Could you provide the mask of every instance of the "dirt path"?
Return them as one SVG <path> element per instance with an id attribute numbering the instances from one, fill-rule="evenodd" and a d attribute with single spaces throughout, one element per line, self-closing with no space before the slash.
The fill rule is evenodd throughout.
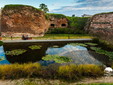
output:
<path id="1" fill-rule="evenodd" d="M 0 80 L 0 85 L 70 85 L 83 84 L 97 83 L 113 83 L 113 77 L 101 77 L 103 78 L 92 79 L 86 78 L 88 79 L 84 79 L 78 82 L 70 83 L 64 82 L 57 80 L 50 80 L 36 79 L 32 80 L 35 81 L 35 84 L 30 84 L 30 80 L 29 82 L 28 80 L 23 83 L 24 80 L 23 79 L 17 80 L 12 80 L 14 81 L 8 80 Z"/>

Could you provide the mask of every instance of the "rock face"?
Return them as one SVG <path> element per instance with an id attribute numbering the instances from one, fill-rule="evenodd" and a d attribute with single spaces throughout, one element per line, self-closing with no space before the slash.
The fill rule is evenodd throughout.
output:
<path id="1" fill-rule="evenodd" d="M 67 18 L 60 18 L 60 19 L 53 17 L 51 17 L 50 22 L 50 28 L 64 28 L 68 27 L 68 22 Z"/>
<path id="2" fill-rule="evenodd" d="M 50 23 L 45 17 L 45 16 L 44 12 L 40 11 L 40 10 L 30 6 L 26 6 L 22 5 L 16 6 L 13 5 L 9 7 L 7 4 L 3 9 L 2 11 L 1 26 L 1 31 L 3 36 L 11 36 L 18 37 L 24 35 L 22 34 L 26 34 L 32 37 L 33 36 L 43 36 L 44 34 L 48 29 L 50 25 Z"/>
<path id="3" fill-rule="evenodd" d="M 109 43 L 113 44 L 113 13 L 101 13 L 103 14 L 98 14 L 93 16 L 89 21 L 85 29 L 91 34 L 93 34 L 104 40 L 109 41 Z"/>

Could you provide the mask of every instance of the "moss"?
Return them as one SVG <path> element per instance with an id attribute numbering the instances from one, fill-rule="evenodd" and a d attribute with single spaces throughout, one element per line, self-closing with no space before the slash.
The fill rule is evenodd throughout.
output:
<path id="1" fill-rule="evenodd" d="M 46 18 L 46 19 L 50 19 L 52 17 L 60 19 L 61 18 L 66 18 L 66 16 L 62 14 L 57 14 L 51 13 L 47 13 L 45 14 Z"/>
<path id="2" fill-rule="evenodd" d="M 5 5 L 3 9 L 4 10 L 10 10 L 11 9 L 12 10 L 16 9 L 21 10 L 23 6 L 24 7 L 31 7 L 36 10 L 38 11 L 42 11 L 41 10 L 32 6 L 28 5 L 16 4 L 8 4 L 10 5 Z"/>
<path id="3" fill-rule="evenodd" d="M 104 13 L 99 13 L 92 16 L 92 18 L 98 15 L 110 14 L 113 14 L 113 12 L 102 12 Z"/>

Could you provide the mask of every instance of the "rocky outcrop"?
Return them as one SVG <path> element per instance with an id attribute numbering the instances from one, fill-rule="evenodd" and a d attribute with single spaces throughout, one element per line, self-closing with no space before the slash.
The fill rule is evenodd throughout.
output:
<path id="1" fill-rule="evenodd" d="M 50 22 L 50 27 L 48 28 L 67 28 L 68 26 L 68 20 L 66 16 L 62 14 L 58 14 L 48 13 L 47 12 L 46 17 Z"/>
<path id="2" fill-rule="evenodd" d="M 2 12 L 1 25 L 1 31 L 3 36 L 11 36 L 18 37 L 24 35 L 22 34 L 26 34 L 32 37 L 33 36 L 43 36 L 44 34 L 48 29 L 50 25 L 50 23 L 46 18 L 44 12 L 43 12 L 40 10 L 30 6 L 20 5 L 7 5 L 3 8 Z"/>
<path id="3" fill-rule="evenodd" d="M 93 16 L 89 21 L 85 29 L 91 34 L 93 34 L 102 39 L 107 41 L 112 44 L 113 44 L 113 13 L 101 13 L 103 14 L 98 14 Z"/>
<path id="4" fill-rule="evenodd" d="M 68 27 L 68 22 L 67 18 L 63 18 L 57 19 L 59 18 L 52 17 L 50 20 L 50 28 L 64 28 Z"/>

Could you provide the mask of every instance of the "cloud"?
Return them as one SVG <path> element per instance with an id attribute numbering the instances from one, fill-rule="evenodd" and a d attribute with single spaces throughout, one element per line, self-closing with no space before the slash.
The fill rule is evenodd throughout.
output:
<path id="1" fill-rule="evenodd" d="M 82 12 L 87 11 L 95 11 L 96 13 L 99 12 L 105 12 L 113 10 L 113 1 L 111 0 L 74 0 L 74 5 L 73 6 L 69 5 L 71 6 L 64 6 L 58 9 L 51 10 L 51 12 L 59 13 L 70 12 L 75 12 L 84 11 Z"/>

